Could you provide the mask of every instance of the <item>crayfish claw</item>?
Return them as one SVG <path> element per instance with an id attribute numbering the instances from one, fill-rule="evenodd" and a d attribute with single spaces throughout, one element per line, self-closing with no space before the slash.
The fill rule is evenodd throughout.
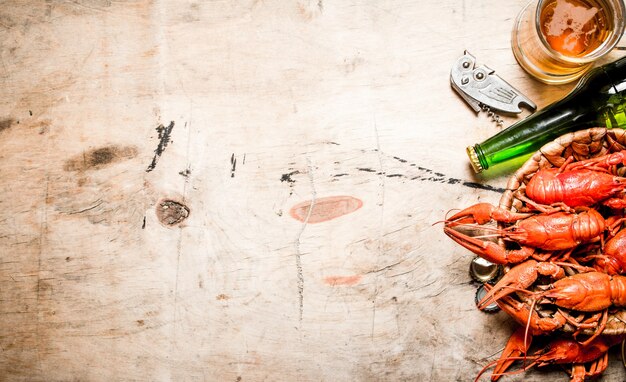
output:
<path id="1" fill-rule="evenodd" d="M 498 306 L 518 323 L 529 328 L 529 332 L 533 335 L 541 335 L 552 332 L 564 326 L 567 322 L 563 315 L 558 311 L 552 315 L 546 316 L 541 315 L 534 309 L 534 305 L 519 301 L 508 295 L 497 300 Z M 492 288 L 489 284 L 485 284 L 485 288 L 488 292 Z"/>
<path id="2" fill-rule="evenodd" d="M 493 302 L 496 302 L 502 298 L 516 291 L 524 290 L 533 284 L 536 280 L 538 276 L 539 263 L 534 260 L 528 260 L 511 268 L 481 300 L 478 304 L 479 309 L 483 309 Z"/>
<path id="3" fill-rule="evenodd" d="M 507 262 L 506 252 L 495 242 L 483 240 L 483 238 L 474 237 L 470 236 L 451 227 L 445 225 L 444 229 L 444 233 L 457 243 L 481 257 L 491 262 L 498 264 L 506 264 Z"/>
<path id="4" fill-rule="evenodd" d="M 496 207 L 488 203 L 479 203 L 464 209 L 458 212 L 452 216 L 447 220 L 446 225 L 451 224 L 455 225 L 458 224 L 484 224 L 492 220 L 491 216 L 493 211 Z"/>
<path id="5" fill-rule="evenodd" d="M 478 203 L 460 211 L 452 216 L 447 220 L 446 224 L 458 225 L 459 224 L 479 224 L 481 225 L 493 220 L 500 222 L 512 223 L 533 215 L 532 213 L 516 213 L 493 205 L 489 203 Z"/>

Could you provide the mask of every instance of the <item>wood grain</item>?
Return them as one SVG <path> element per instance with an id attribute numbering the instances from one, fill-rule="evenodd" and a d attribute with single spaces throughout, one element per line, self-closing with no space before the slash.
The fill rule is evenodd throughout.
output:
<path id="1" fill-rule="evenodd" d="M 565 94 L 570 86 L 548 87 L 532 80 L 518 67 L 508 46 L 512 21 L 525 1 L 481 1 L 457 0 L 394 2 L 307 0 L 190 1 L 136 0 L 81 0 L 69 2 L 8 1 L 0 10 L 0 288 L 0 379 L 10 381 L 106 381 L 389 380 L 469 381 L 497 355 L 512 330 L 512 322 L 502 315 L 484 315 L 473 306 L 476 287 L 467 275 L 471 255 L 445 237 L 438 223 L 448 211 L 482 201 L 497 203 L 509 174 L 505 171 L 473 176 L 463 150 L 499 130 L 484 113 L 476 115 L 449 87 L 449 70 L 465 48 L 542 107 Z M 508 381 L 544 381 L 568 378 L 561 370 L 552 370 L 508 377 Z M 626 374 L 615 352 L 602 381 L 623 381 Z M 321 211 L 312 205 L 338 197 L 357 202 Z M 299 206 L 298 220 L 289 212 Z"/>

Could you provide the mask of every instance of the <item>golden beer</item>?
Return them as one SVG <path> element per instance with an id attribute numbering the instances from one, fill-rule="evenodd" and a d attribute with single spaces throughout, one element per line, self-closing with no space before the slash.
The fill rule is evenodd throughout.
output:
<path id="1" fill-rule="evenodd" d="M 529 3 L 518 16 L 512 34 L 512 50 L 519 64 L 529 73 L 542 82 L 553 84 L 567 83 L 577 79 L 593 66 L 594 61 L 608 53 L 617 44 L 624 30 L 624 3 L 619 0 L 540 0 Z"/>

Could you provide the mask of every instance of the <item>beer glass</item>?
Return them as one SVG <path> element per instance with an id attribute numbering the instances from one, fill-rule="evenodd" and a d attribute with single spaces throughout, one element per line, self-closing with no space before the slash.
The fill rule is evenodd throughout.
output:
<path id="1" fill-rule="evenodd" d="M 549 84 L 562 84 L 576 80 L 592 67 L 595 61 L 609 53 L 619 41 L 624 31 L 625 6 L 622 0 L 533 0 L 524 7 L 516 19 L 512 33 L 512 50 L 520 66 L 539 81 Z"/>

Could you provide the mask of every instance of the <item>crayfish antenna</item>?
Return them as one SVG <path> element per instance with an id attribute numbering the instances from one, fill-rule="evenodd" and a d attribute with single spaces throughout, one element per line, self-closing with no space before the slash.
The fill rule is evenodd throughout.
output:
<path id="1" fill-rule="evenodd" d="M 482 368 L 476 377 L 474 381 L 474 382 L 478 382 L 481 376 L 491 367 L 497 364 L 498 361 L 499 363 L 499 360 L 494 360 Z M 492 381 L 493 379 L 493 374 L 492 376 Z"/>
<path id="2" fill-rule="evenodd" d="M 496 291 L 495 287 L 485 283 L 485 289 L 488 293 L 479 301 L 478 306 L 479 309 L 482 310 L 493 302 L 497 302 L 501 298 L 506 296 L 513 292 L 516 292 L 528 294 L 532 296 L 536 296 L 536 293 L 522 288 L 509 285 L 501 285 Z M 506 293 L 502 290 L 510 290 L 510 292 Z"/>
<path id="3" fill-rule="evenodd" d="M 451 222 L 449 218 L 448 217 L 451 212 L 456 211 L 461 209 L 450 209 L 445 213 L 444 218 L 445 219 L 434 222 L 431 226 L 435 226 L 435 225 L 443 223 L 446 224 Z"/>
<path id="4" fill-rule="evenodd" d="M 527 340 L 529 337 L 529 332 L 531 321 L 532 314 L 529 314 L 528 317 L 525 329 L 524 338 L 524 348 L 527 349 L 530 347 L 530 344 L 527 344 Z M 529 310 L 531 312 L 533 311 L 536 305 L 537 301 L 536 299 L 532 299 L 532 302 L 530 307 Z M 527 352 L 525 352 L 524 355 L 524 365 L 526 362 Z"/>
<path id="5" fill-rule="evenodd" d="M 562 267 L 567 267 L 575 269 L 581 273 L 584 273 L 597 271 L 595 268 L 589 267 L 582 265 L 573 263 L 556 261 L 558 262 L 551 262 L 554 264 L 558 265 Z M 595 256 L 602 256 L 600 255 L 593 255 L 588 258 L 591 258 Z"/>
<path id="6" fill-rule="evenodd" d="M 451 212 L 456 211 L 461 211 L 461 209 L 457 208 L 456 209 L 452 209 L 448 210 L 444 216 L 445 220 L 447 221 L 449 220 L 448 217 Z"/>
<path id="7" fill-rule="evenodd" d="M 524 372 L 533 367 L 537 364 L 536 360 L 530 364 L 526 365 L 518 370 L 494 373 L 491 376 L 491 380 L 494 381 L 498 380 L 501 376 L 518 374 Z M 491 367 L 497 364 L 501 360 L 499 359 L 491 362 L 481 369 L 479 373 L 473 382 L 478 382 L 481 376 Z M 506 360 L 514 361 L 519 360 L 525 359 L 526 357 L 517 356 L 515 357 L 507 357 Z M 532 356 L 531 358 L 538 358 L 538 356 Z"/>
<path id="8" fill-rule="evenodd" d="M 456 211 L 460 211 L 460 209 L 456 208 L 458 209 L 451 209 L 446 212 L 443 220 L 440 220 L 433 223 L 432 224 L 431 226 L 434 226 L 441 223 L 446 224 L 455 223 L 448 218 L 448 217 L 451 212 Z"/>

